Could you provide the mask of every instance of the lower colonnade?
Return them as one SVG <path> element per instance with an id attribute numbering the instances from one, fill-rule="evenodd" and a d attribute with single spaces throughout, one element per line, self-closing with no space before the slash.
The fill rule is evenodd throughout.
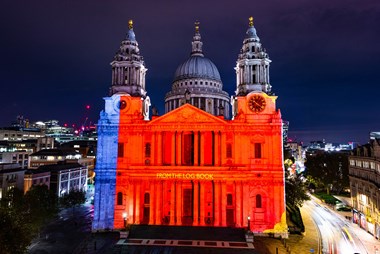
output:
<path id="1" fill-rule="evenodd" d="M 176 225 L 199 226 L 244 227 L 248 227 L 251 219 L 252 213 L 256 214 L 256 218 L 264 220 L 265 209 L 263 199 L 261 195 L 250 196 L 248 181 L 234 181 L 204 180 L 152 180 L 148 181 L 138 180 L 133 180 L 121 191 L 117 193 L 115 215 L 115 226 L 121 228 L 126 224 Z M 211 178 L 213 174 L 203 174 L 204 178 Z M 252 198 L 252 202 L 247 202 Z M 258 217 L 257 214 L 263 215 Z"/>

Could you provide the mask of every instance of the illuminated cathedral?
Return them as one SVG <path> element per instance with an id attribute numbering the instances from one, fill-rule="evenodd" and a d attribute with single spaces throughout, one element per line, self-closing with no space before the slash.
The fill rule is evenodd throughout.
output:
<path id="1" fill-rule="evenodd" d="M 121 229 L 128 224 L 175 225 L 248 228 L 253 232 L 287 234 L 282 143 L 282 124 L 281 113 L 276 107 L 277 97 L 273 95 L 269 77 L 270 59 L 262 46 L 251 18 L 236 64 L 236 92 L 231 98 L 224 90 L 218 69 L 212 61 L 203 55 L 199 23 L 195 23 L 195 33 L 192 40 L 190 57 L 177 67 L 170 91 L 165 95 L 165 114 L 159 116 L 154 108 L 150 114 L 150 101 L 145 83 L 146 68 L 137 43 L 132 21 L 129 22 L 129 29 L 112 63 L 112 84 L 109 97 L 104 98 L 105 104 L 98 123 L 98 139 L 93 230 Z"/>

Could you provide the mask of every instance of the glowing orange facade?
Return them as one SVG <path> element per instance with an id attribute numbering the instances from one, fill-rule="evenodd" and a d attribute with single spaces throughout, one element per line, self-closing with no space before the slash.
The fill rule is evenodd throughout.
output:
<path id="1" fill-rule="evenodd" d="M 143 115 L 143 102 L 141 98 L 124 95 L 120 96 L 120 118 L 118 140 L 118 153 L 116 173 L 116 185 L 114 215 L 114 228 L 123 228 L 125 223 L 132 224 L 214 226 L 249 227 L 252 232 L 286 233 L 283 160 L 282 151 L 282 124 L 281 115 L 275 104 L 277 96 L 270 96 L 262 92 L 252 92 L 245 96 L 235 97 L 235 116 L 233 120 L 227 120 L 222 116 L 214 116 L 189 104 L 184 105 L 162 116 L 153 116 L 153 120 L 145 121 Z"/>

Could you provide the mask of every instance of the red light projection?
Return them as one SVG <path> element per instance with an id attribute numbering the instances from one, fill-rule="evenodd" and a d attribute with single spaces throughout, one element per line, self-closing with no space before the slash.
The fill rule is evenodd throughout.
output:
<path id="1" fill-rule="evenodd" d="M 282 163 L 282 122 L 280 112 L 275 109 L 275 96 L 261 95 L 266 104 L 262 112 L 255 112 L 249 109 L 248 102 L 252 95 L 238 98 L 238 113 L 234 120 L 227 120 L 212 115 L 189 104 L 184 105 L 166 114 L 144 122 L 141 97 L 121 96 L 124 107 L 120 107 L 119 146 L 119 155 L 118 159 L 115 200 L 114 227 L 119 229 L 130 223 L 144 224 L 165 225 L 219 226 L 248 227 L 248 215 L 250 230 L 256 232 L 286 233 L 284 190 L 284 175 Z M 122 214 L 128 214 L 125 219 Z"/>

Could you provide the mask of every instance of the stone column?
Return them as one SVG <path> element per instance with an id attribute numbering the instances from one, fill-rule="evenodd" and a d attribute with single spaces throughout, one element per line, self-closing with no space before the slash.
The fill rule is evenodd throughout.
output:
<path id="1" fill-rule="evenodd" d="M 199 145 L 199 133 L 200 132 L 196 131 L 194 133 L 194 157 L 193 155 L 194 159 L 194 166 L 199 166 L 199 159 L 198 155 L 199 149 L 198 151 Z"/>
<path id="2" fill-rule="evenodd" d="M 156 156 L 157 160 L 157 165 L 162 165 L 163 150 L 162 145 L 162 133 L 163 132 L 159 131 L 156 136 L 157 138 L 157 147 L 155 147 Z"/>
<path id="3" fill-rule="evenodd" d="M 218 131 L 213 132 L 215 133 L 214 138 L 214 164 L 215 166 L 220 165 L 220 132 Z"/>
<path id="4" fill-rule="evenodd" d="M 175 225 L 175 182 L 173 181 L 171 182 L 171 186 L 170 203 L 170 225 Z"/>
<path id="5" fill-rule="evenodd" d="M 171 148 L 171 164 L 172 166 L 175 165 L 175 157 L 176 149 L 175 142 L 176 136 L 176 132 L 171 132 L 172 136 L 171 139 L 172 137 Z"/>
<path id="6" fill-rule="evenodd" d="M 220 217 L 221 213 L 220 208 L 220 197 L 221 193 L 220 185 L 220 181 L 214 181 L 214 187 L 215 191 L 214 195 L 214 225 L 216 226 L 220 226 Z"/>
<path id="7" fill-rule="evenodd" d="M 176 225 L 182 225 L 182 183 L 181 181 L 177 181 L 176 184 Z"/>
<path id="8" fill-rule="evenodd" d="M 204 131 L 201 131 L 200 134 L 200 166 L 204 166 L 205 153 L 204 150 L 205 142 Z"/>
<path id="9" fill-rule="evenodd" d="M 139 181 L 140 182 L 135 182 L 136 186 L 136 190 L 135 195 L 136 195 L 135 212 L 135 223 L 140 224 L 140 217 L 141 207 L 140 203 L 141 195 L 141 182 Z"/>
<path id="10" fill-rule="evenodd" d="M 242 190 L 241 182 L 239 181 L 237 181 L 235 186 L 235 204 L 236 212 L 235 210 L 236 218 L 236 223 L 237 227 L 241 227 L 242 225 L 242 221 L 241 204 L 242 198 L 241 200 Z"/>
<path id="11" fill-rule="evenodd" d="M 205 226 L 205 187 L 204 183 L 201 182 L 200 185 L 200 201 L 199 199 L 200 205 L 200 221 L 199 225 L 204 226 Z"/>
<path id="12" fill-rule="evenodd" d="M 149 161 L 150 159 L 150 165 L 155 165 L 156 163 L 156 139 L 157 135 L 156 137 L 156 132 L 152 132 L 152 136 L 151 147 L 150 156 Z"/>
<path id="13" fill-rule="evenodd" d="M 199 222 L 199 187 L 199 183 L 198 181 L 194 181 L 193 184 L 193 204 L 194 204 L 193 209 L 193 226 L 197 226 Z"/>
<path id="14" fill-rule="evenodd" d="M 243 181 L 242 183 L 243 191 L 243 198 L 244 202 L 242 202 L 243 208 L 242 206 L 243 212 L 243 216 L 242 220 L 243 220 L 242 226 L 247 227 L 248 225 L 247 219 L 248 215 L 250 216 L 251 220 L 251 224 L 252 224 L 254 220 L 254 216 L 252 212 L 250 207 L 249 190 L 249 186 L 247 181 Z"/>
<path id="15" fill-rule="evenodd" d="M 128 218 L 128 222 L 130 223 L 134 223 L 135 221 L 134 217 L 135 217 L 134 209 L 135 203 L 135 191 L 136 187 L 135 186 L 135 182 L 133 181 L 129 181 L 130 185 L 128 198 L 130 199 L 128 202 L 128 215 L 127 213 Z"/>
<path id="16" fill-rule="evenodd" d="M 226 182 L 224 181 L 222 181 L 221 186 L 221 226 L 226 226 L 226 205 L 227 207 L 226 200 Z"/>
<path id="17" fill-rule="evenodd" d="M 119 82 L 117 83 L 122 84 L 123 84 L 122 72 L 122 68 L 124 67 L 119 67 L 118 70 L 119 78 Z"/>
<path id="18" fill-rule="evenodd" d="M 226 162 L 226 151 L 227 141 L 226 134 L 223 130 L 221 133 L 221 155 L 220 160 L 221 164 L 227 163 Z M 232 155 L 233 153 L 235 151 L 232 151 Z"/>
<path id="19" fill-rule="evenodd" d="M 155 224 L 157 225 L 161 225 L 162 223 L 162 208 L 163 210 L 162 201 L 162 181 L 158 181 L 156 185 L 156 196 L 155 200 L 156 202 L 156 217 Z"/>
<path id="20" fill-rule="evenodd" d="M 141 85 L 140 80 L 140 67 L 136 72 L 136 78 L 137 76 L 136 81 L 136 85 Z"/>
<path id="21" fill-rule="evenodd" d="M 157 209 L 155 204 L 156 200 L 156 193 L 155 189 L 156 187 L 156 183 L 155 181 L 151 181 L 150 184 L 150 201 L 149 205 L 150 211 L 149 216 L 150 214 L 149 220 L 149 224 L 153 225 L 154 223 L 155 225 L 155 217 Z"/>
<path id="22" fill-rule="evenodd" d="M 181 158 L 182 160 L 181 156 L 182 151 L 181 147 L 182 141 L 182 132 L 178 131 L 177 130 L 176 137 L 176 150 L 175 148 L 176 152 L 176 165 L 181 165 L 182 163 Z"/>

